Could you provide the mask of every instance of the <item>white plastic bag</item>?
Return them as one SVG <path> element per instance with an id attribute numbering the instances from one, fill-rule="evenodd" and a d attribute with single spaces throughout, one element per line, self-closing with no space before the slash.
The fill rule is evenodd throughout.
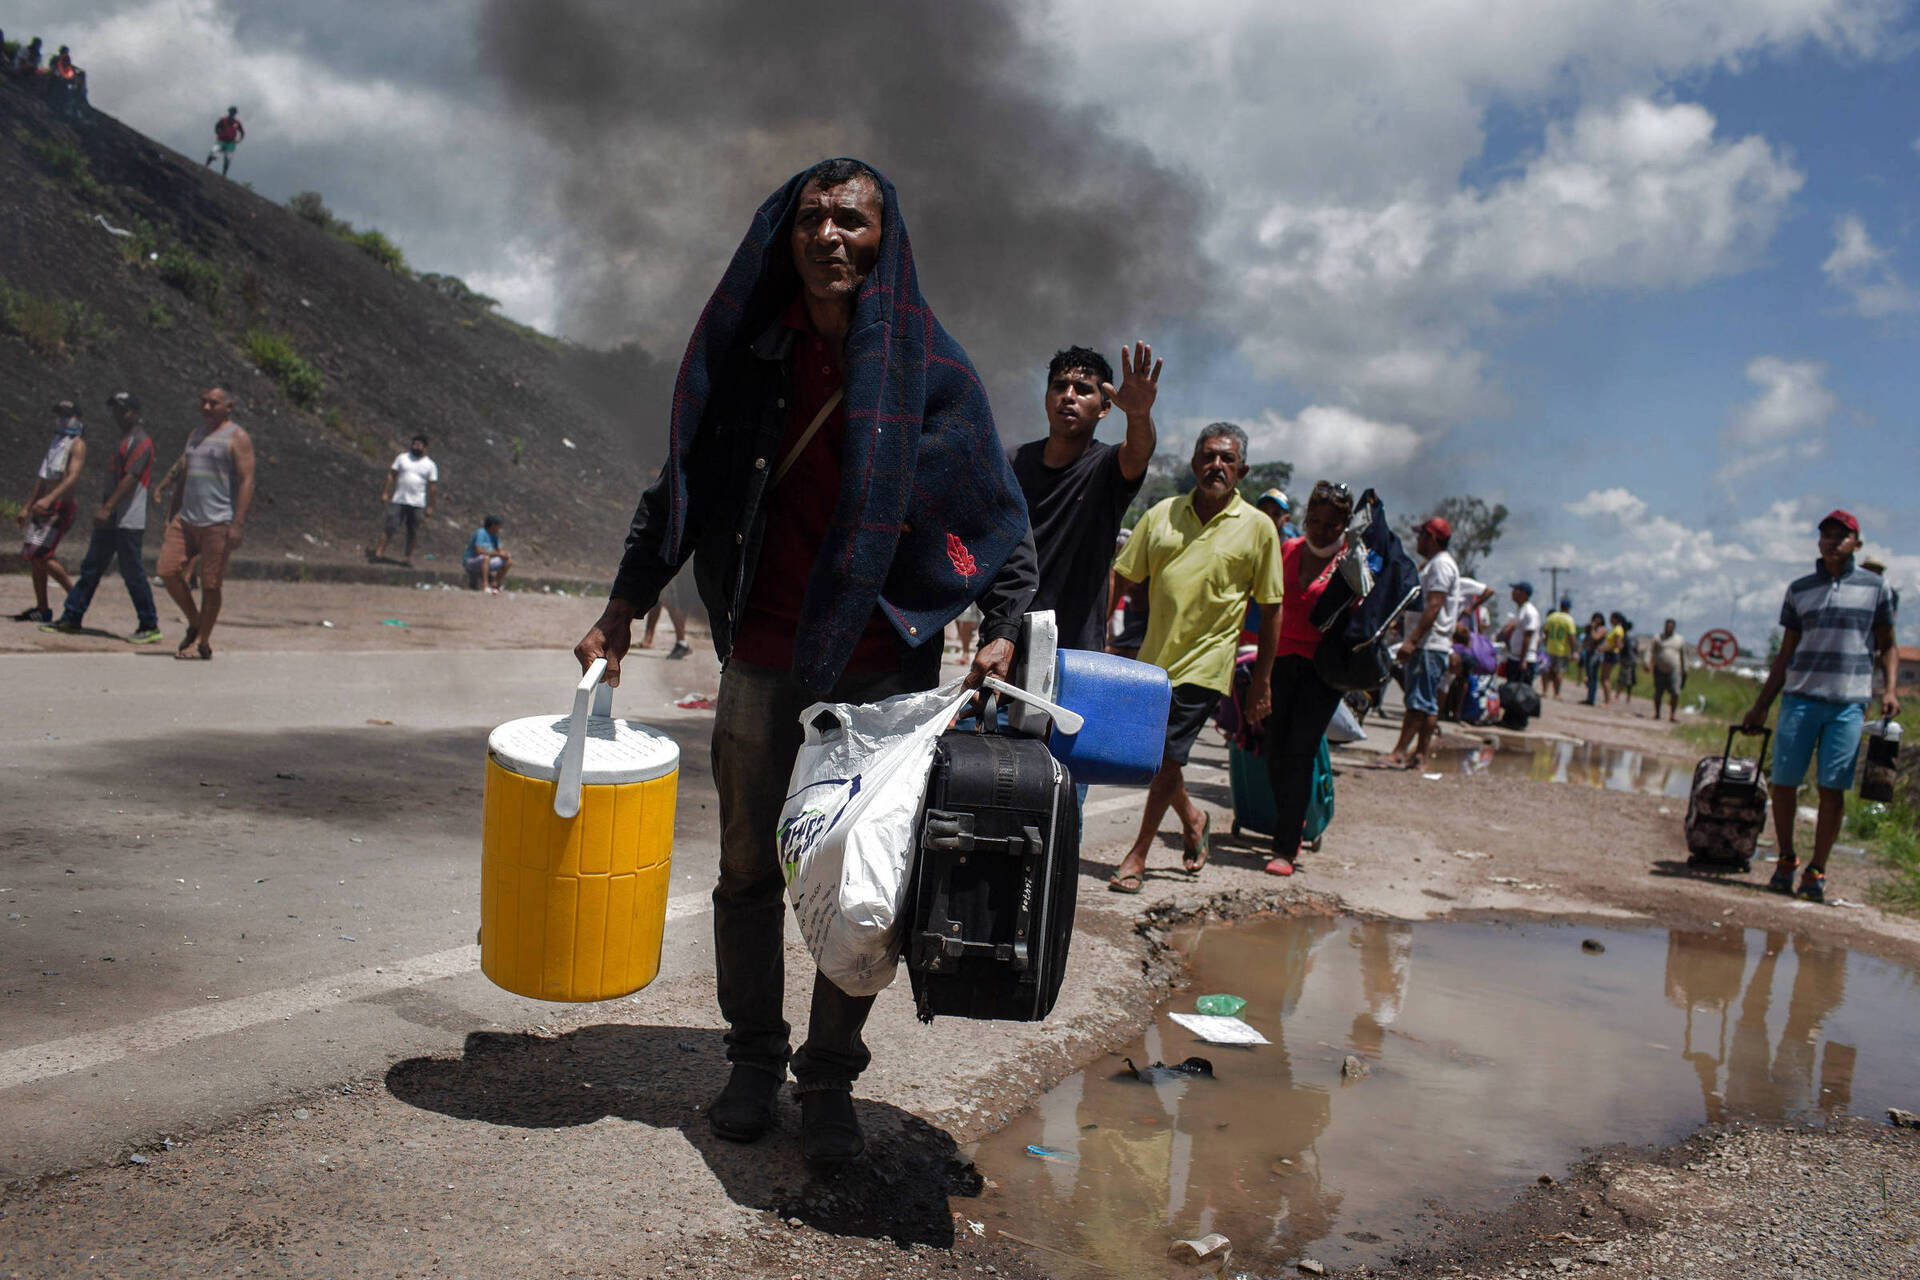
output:
<path id="1" fill-rule="evenodd" d="M 814 704 L 800 715 L 805 731 L 777 830 L 776 847 L 801 933 L 821 972 L 850 996 L 876 995 L 893 981 L 900 953 L 900 919 L 911 869 L 914 825 L 924 796 L 936 741 L 968 694 L 957 679 L 934 690 L 897 696 L 874 704 Z"/>

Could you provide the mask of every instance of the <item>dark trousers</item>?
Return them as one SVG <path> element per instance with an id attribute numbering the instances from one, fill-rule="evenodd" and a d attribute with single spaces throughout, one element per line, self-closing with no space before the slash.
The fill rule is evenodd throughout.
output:
<path id="1" fill-rule="evenodd" d="M 1273 840 L 1275 857 L 1291 860 L 1297 855 L 1312 791 L 1314 761 L 1341 694 L 1318 677 L 1311 659 L 1287 654 L 1275 660 L 1272 679 L 1272 709 L 1266 724 L 1263 747 L 1276 807 L 1277 817 Z"/>
<path id="2" fill-rule="evenodd" d="M 143 630 L 158 630 L 155 603 L 141 558 L 144 529 L 124 530 L 110 527 L 93 529 L 89 546 L 64 604 L 62 621 L 79 624 L 90 606 L 99 583 L 107 568 L 117 558 L 120 571 L 137 615 L 138 627 Z"/>
<path id="3" fill-rule="evenodd" d="M 823 975 L 815 972 L 807 1039 L 797 1053 L 790 1053 L 790 1027 L 784 1016 L 784 924 L 790 913 L 775 844 L 776 829 L 802 736 L 799 713 L 816 701 L 863 703 L 934 686 L 940 646 L 930 645 L 933 666 L 909 656 L 906 670 L 844 678 L 825 700 L 805 689 L 787 672 L 730 661 L 722 673 L 711 752 L 721 827 L 721 870 L 714 894 L 717 991 L 730 1062 L 761 1068 L 783 1078 L 790 1057 L 800 1092 L 847 1090 L 871 1060 L 861 1034 L 874 998 L 848 996 Z"/>

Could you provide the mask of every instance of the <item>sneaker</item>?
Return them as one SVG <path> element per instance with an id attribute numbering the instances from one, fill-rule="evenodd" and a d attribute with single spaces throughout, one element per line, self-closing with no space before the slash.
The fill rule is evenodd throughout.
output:
<path id="1" fill-rule="evenodd" d="M 163 633 L 157 627 L 153 628 L 144 628 L 136 631 L 129 638 L 130 643 L 138 645 L 148 645 L 157 643 L 163 639 Z"/>
<path id="2" fill-rule="evenodd" d="M 1824 904 L 1825 900 L 1824 886 L 1825 874 L 1823 870 L 1810 866 L 1803 873 L 1798 891 L 1798 896 L 1814 903 Z"/>
<path id="3" fill-rule="evenodd" d="M 1794 895 L 1793 878 L 1798 865 L 1797 859 L 1790 862 L 1783 861 L 1776 864 L 1776 868 L 1768 883 L 1767 887 L 1770 891 L 1789 896 Z"/>
<path id="4" fill-rule="evenodd" d="M 666 656 L 668 660 L 684 659 L 690 655 L 692 651 L 689 645 L 683 642 L 676 642 Z"/>
<path id="5" fill-rule="evenodd" d="M 80 623 L 63 617 L 56 621 L 44 623 L 39 627 L 40 631 L 45 632 L 72 635 L 81 633 L 83 629 Z"/>
<path id="6" fill-rule="evenodd" d="M 44 609 L 36 607 L 31 607 L 12 616 L 12 620 L 19 622 L 49 623 L 53 621 L 53 616 L 50 609 Z"/>

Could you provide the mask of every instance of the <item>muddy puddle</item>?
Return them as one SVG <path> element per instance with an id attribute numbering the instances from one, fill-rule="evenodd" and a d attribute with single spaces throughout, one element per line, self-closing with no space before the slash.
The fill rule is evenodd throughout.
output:
<path id="1" fill-rule="evenodd" d="M 1670 1142 L 1704 1122 L 1738 1118 L 1819 1122 L 1842 1113 L 1881 1116 L 1886 1106 L 1920 1104 L 1920 973 L 1788 933 L 1736 929 L 1612 931 L 1533 924 L 1392 923 L 1321 917 L 1210 927 L 1184 939 L 1196 983 L 1158 1016 L 1147 1035 L 1064 1082 L 974 1153 L 991 1189 L 971 1207 L 985 1233 L 1033 1242 L 1035 1260 L 1061 1277 L 1165 1277 L 1169 1244 L 1219 1231 L 1234 1243 L 1232 1271 L 1277 1272 L 1308 1256 L 1335 1268 L 1390 1259 L 1430 1240 L 1436 1208 L 1497 1208 L 1543 1174 L 1560 1176 L 1589 1146 Z M 1246 998 L 1241 1018 L 1271 1042 L 1255 1047 L 1209 1045 L 1167 1018 L 1211 992 Z M 1212 1078 L 1164 1072 L 1136 1081 L 1122 1064 L 1180 1063 L 1193 1054 L 1211 1060 Z M 1349 1054 L 1367 1066 L 1363 1078 L 1342 1077 Z"/>
<path id="2" fill-rule="evenodd" d="M 1693 763 L 1626 749 L 1562 742 L 1547 744 L 1533 751 L 1499 751 L 1490 746 L 1444 750 L 1436 753 L 1436 766 L 1442 770 L 1471 774 L 1489 774 L 1500 777 L 1524 777 L 1535 781 L 1567 783 L 1617 791 L 1685 798 L 1690 791 Z"/>

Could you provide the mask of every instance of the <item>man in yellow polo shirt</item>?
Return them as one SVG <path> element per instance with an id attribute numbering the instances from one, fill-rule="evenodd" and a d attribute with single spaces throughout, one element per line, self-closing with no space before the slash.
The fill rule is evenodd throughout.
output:
<path id="1" fill-rule="evenodd" d="M 1130 585 L 1148 582 L 1148 627 L 1138 658 L 1166 669 L 1173 689 L 1162 763 L 1148 791 L 1139 834 L 1108 883 L 1115 892 L 1138 893 L 1142 886 L 1148 853 L 1169 806 L 1182 825 L 1185 871 L 1196 874 L 1207 862 L 1210 820 L 1185 793 L 1183 770 L 1192 745 L 1221 698 L 1231 691 L 1238 640 L 1249 596 L 1262 606 L 1258 650 L 1244 710 L 1250 723 L 1266 719 L 1271 699 L 1271 670 L 1279 633 L 1283 587 L 1280 546 L 1272 521 L 1238 495 L 1237 486 L 1248 470 L 1246 434 L 1232 423 L 1214 423 L 1203 429 L 1191 457 L 1196 489 L 1158 503 L 1141 518 L 1114 565 L 1114 573 Z"/>

